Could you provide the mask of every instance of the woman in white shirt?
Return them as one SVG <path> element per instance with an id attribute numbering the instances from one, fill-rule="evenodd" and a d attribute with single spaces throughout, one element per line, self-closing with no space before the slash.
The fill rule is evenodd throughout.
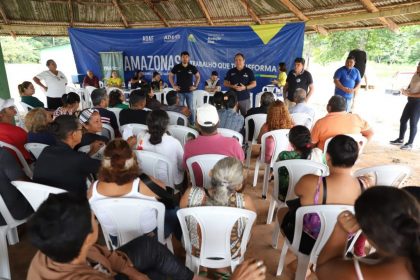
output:
<path id="1" fill-rule="evenodd" d="M 158 109 L 150 112 L 147 119 L 148 131 L 143 137 L 139 139 L 138 149 L 154 152 L 166 156 L 172 164 L 174 172 L 173 171 L 174 182 L 177 187 L 183 187 L 185 180 L 185 174 L 183 166 L 183 159 L 184 151 L 180 142 L 175 138 L 167 133 L 167 128 L 169 124 L 169 117 L 166 111 Z M 168 182 L 166 166 L 162 164 L 162 168 L 159 168 L 157 178 L 164 182 Z"/>
<path id="2" fill-rule="evenodd" d="M 47 60 L 46 65 L 49 70 L 41 72 L 33 78 L 34 82 L 44 89 L 46 93 L 47 99 L 47 105 L 48 109 L 56 109 L 62 105 L 61 99 L 63 94 L 65 94 L 67 82 L 68 82 L 66 76 L 62 72 L 57 70 L 57 65 L 54 60 L 49 59 L 51 60 Z M 40 82 L 44 79 L 45 85 Z"/>

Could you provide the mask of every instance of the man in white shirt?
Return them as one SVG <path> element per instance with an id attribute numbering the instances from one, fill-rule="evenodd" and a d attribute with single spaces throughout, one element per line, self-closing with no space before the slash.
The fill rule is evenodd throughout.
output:
<path id="1" fill-rule="evenodd" d="M 57 70 L 57 66 L 54 60 L 49 59 L 51 60 L 47 60 L 46 65 L 49 69 L 40 73 L 33 78 L 34 82 L 44 89 L 46 93 L 47 99 L 47 105 L 48 109 L 56 109 L 62 105 L 61 99 L 63 94 L 65 94 L 66 86 L 68 81 L 64 74 L 60 71 Z M 45 83 L 45 86 L 41 81 L 42 79 Z"/>
<path id="2" fill-rule="evenodd" d="M 307 105 L 306 102 L 306 98 L 307 94 L 305 90 L 301 88 L 297 88 L 295 91 L 293 100 L 297 104 L 293 107 L 289 107 L 289 112 L 290 114 L 299 113 L 304 113 L 308 115 L 314 120 L 315 116 L 315 110 Z"/>

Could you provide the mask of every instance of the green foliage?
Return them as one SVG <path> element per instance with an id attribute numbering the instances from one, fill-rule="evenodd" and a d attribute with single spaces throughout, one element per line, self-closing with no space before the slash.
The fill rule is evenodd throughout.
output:
<path id="1" fill-rule="evenodd" d="M 416 63 L 419 58 L 420 50 L 420 26 L 408 26 L 401 27 L 399 31 L 395 33 L 387 29 L 356 30 L 333 32 L 327 35 L 313 34 L 307 34 L 305 39 L 304 54 L 314 58 L 316 62 L 323 64 L 334 61 L 343 60 L 350 50 L 357 48 L 363 49 L 367 52 L 369 60 L 381 63 Z"/>
<path id="2" fill-rule="evenodd" d="M 40 49 L 67 44 L 69 44 L 69 39 L 65 37 L 55 38 L 57 37 L 19 37 L 15 39 L 11 37 L 0 37 L 0 42 L 2 47 L 4 58 L 5 63 L 14 63 L 18 64 L 33 63 L 39 63 L 40 55 Z"/>

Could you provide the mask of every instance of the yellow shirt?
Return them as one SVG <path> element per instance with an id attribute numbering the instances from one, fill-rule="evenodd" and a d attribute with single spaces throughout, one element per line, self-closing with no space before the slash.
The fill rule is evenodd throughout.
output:
<path id="1" fill-rule="evenodd" d="M 107 81 L 107 86 L 110 87 L 121 87 L 122 85 L 122 79 L 120 77 L 114 78 L 110 77 Z"/>
<path id="2" fill-rule="evenodd" d="M 280 72 L 279 76 L 278 77 L 278 86 L 284 87 L 286 83 L 287 77 L 287 76 L 286 72 Z"/>

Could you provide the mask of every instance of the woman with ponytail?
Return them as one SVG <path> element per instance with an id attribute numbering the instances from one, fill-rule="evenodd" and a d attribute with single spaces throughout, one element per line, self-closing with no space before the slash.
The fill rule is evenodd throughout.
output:
<path id="1" fill-rule="evenodd" d="M 292 151 L 283 151 L 278 155 L 277 161 L 280 161 L 294 159 L 306 159 L 326 164 L 323 154 L 322 150 L 314 147 L 311 142 L 311 135 L 309 130 L 306 126 L 297 125 L 290 129 L 289 136 L 289 141 L 293 149 Z M 288 170 L 283 167 L 279 169 L 279 195 L 278 200 L 284 201 L 286 197 L 289 181 Z"/>
<path id="2" fill-rule="evenodd" d="M 333 255 L 329 254 L 324 249 L 320 254 L 317 272 L 318 279 L 336 279 L 347 280 L 354 279 L 361 280 L 366 279 L 397 280 L 411 280 L 420 279 L 420 205 L 413 196 L 406 191 L 391 187 L 377 186 L 365 191 L 355 202 L 355 216 L 347 211 L 340 214 L 334 233 L 335 238 L 340 237 L 344 245 L 347 235 L 361 229 L 366 236 L 369 242 L 376 250 L 374 254 L 366 257 L 352 260 L 343 260 L 342 255 L 344 246 Z M 325 248 L 334 241 L 330 238 Z"/>
<path id="3" fill-rule="evenodd" d="M 88 191 L 88 197 L 91 204 L 98 200 L 109 197 L 127 197 L 154 200 L 159 201 L 165 204 L 165 237 L 168 237 L 172 232 L 179 241 L 181 237 L 181 231 L 176 214 L 177 207 L 172 196 L 167 192 L 164 184 L 160 181 L 145 174 L 142 174 L 135 154 L 128 143 L 124 140 L 120 139 L 116 139 L 108 143 L 105 149 L 101 167 L 98 174 L 98 180 L 93 183 Z M 140 221 L 142 232 L 151 236 L 156 236 L 155 231 L 157 223 L 155 210 L 151 209 L 142 212 L 142 217 Z M 118 244 L 116 225 L 106 216 L 106 208 L 96 214 L 101 216 L 100 221 L 108 221 L 102 224 L 110 234 L 111 239 L 114 244 Z"/>
<path id="4" fill-rule="evenodd" d="M 35 92 L 35 89 L 32 83 L 28 81 L 24 81 L 24 82 L 18 85 L 18 90 L 21 97 L 21 102 L 22 102 L 34 108 L 44 108 L 44 103 L 42 102 L 37 98 L 33 96 Z"/>
<path id="5" fill-rule="evenodd" d="M 80 102 L 80 97 L 77 93 L 73 92 L 69 92 L 68 94 L 63 94 L 61 99 L 63 106 L 59 107 L 54 111 L 53 116 L 54 119 L 59 116 L 62 115 L 74 115 L 77 110 L 78 110 Z"/>
<path id="6" fill-rule="evenodd" d="M 204 206 L 226 206 L 246 209 L 257 212 L 251 198 L 247 195 L 242 193 L 244 176 L 244 172 L 242 164 L 238 159 L 231 157 L 227 157 L 218 161 L 211 171 L 211 184 L 205 188 L 197 187 L 190 187 L 183 196 L 180 203 L 181 208 Z M 245 224 L 237 222 L 232 230 L 231 237 L 231 246 L 232 258 L 239 252 L 241 241 L 241 233 L 243 229 L 239 224 L 241 224 L 244 228 Z M 200 240 L 196 220 L 190 219 L 189 224 L 192 244 L 194 248 L 194 254 L 198 255 Z"/>
<path id="7" fill-rule="evenodd" d="M 143 137 L 139 137 L 137 149 L 154 152 L 166 156 L 170 161 L 173 167 L 173 179 L 177 188 L 182 189 L 186 188 L 185 170 L 184 172 L 183 161 L 184 150 L 180 142 L 175 138 L 167 133 L 167 129 L 169 124 L 169 117 L 166 111 L 160 109 L 156 109 L 149 113 L 146 122 L 148 127 L 148 131 Z M 166 165 L 162 164 L 157 171 L 157 178 L 162 181 L 168 182 Z"/>

